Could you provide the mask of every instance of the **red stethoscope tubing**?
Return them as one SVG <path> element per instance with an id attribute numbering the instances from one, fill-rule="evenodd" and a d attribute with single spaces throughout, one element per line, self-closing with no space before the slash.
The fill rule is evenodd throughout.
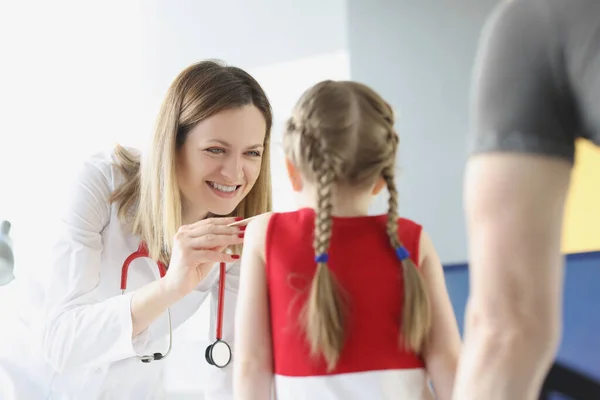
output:
<path id="1" fill-rule="evenodd" d="M 121 273 L 121 291 L 125 291 L 127 286 L 128 269 L 132 261 L 138 258 L 149 258 L 149 253 L 146 245 L 143 241 L 139 246 L 137 250 L 128 256 L 124 262 Z M 166 274 L 166 267 L 163 262 L 157 262 L 160 278 L 164 277 Z"/>
<path id="2" fill-rule="evenodd" d="M 222 337 L 222 328 L 223 322 L 224 302 L 225 286 L 226 272 L 226 263 L 222 262 L 220 264 L 219 278 L 218 299 L 217 321 L 216 332 L 216 339 L 221 341 Z"/>

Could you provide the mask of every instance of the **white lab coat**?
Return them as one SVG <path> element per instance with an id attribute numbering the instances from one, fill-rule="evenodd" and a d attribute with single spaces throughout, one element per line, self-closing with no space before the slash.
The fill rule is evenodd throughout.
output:
<path id="1" fill-rule="evenodd" d="M 130 309 L 131 292 L 160 277 L 156 264 L 148 259 L 138 259 L 131 264 L 128 275 L 127 294 L 120 295 L 120 277 L 123 260 L 138 248 L 139 239 L 131 235 L 118 219 L 116 206 L 108 203 L 108 196 L 122 181 L 121 173 L 113 164 L 112 151 L 93 156 L 78 175 L 61 220 L 60 234 L 52 255 L 52 264 L 42 267 L 50 269 L 40 295 L 36 300 L 29 296 L 28 301 L 36 303 L 30 309 L 39 311 L 11 324 L 26 327 L 11 339 L 11 347 L 0 349 L 0 399 L 31 399 L 89 400 L 96 399 L 156 399 L 162 397 L 162 378 L 163 360 L 144 364 L 136 358 L 136 354 L 164 353 L 168 345 L 168 328 L 165 314 L 132 340 L 132 323 Z M 205 299 L 210 295 L 212 299 L 210 332 L 214 332 L 218 286 L 218 265 L 215 266 L 204 281 L 191 293 L 171 308 L 173 331 L 194 314 Z M 239 276 L 239 263 L 228 264 L 223 334 L 225 340 L 233 346 L 233 324 Z M 211 387 L 207 388 L 206 399 L 231 399 L 232 363 L 224 369 L 211 368 Z M 197 355 L 198 363 L 206 363 L 203 353 Z M 174 342 L 173 347 L 185 344 Z"/>

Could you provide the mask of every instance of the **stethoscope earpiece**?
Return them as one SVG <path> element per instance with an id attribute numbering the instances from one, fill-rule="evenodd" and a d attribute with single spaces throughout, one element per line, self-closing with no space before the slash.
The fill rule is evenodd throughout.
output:
<path id="1" fill-rule="evenodd" d="M 206 360 L 209 364 L 214 366 L 218 368 L 223 368 L 227 366 L 230 362 L 232 357 L 232 353 L 230 348 L 228 344 L 221 340 L 217 340 L 216 342 L 208 346 L 206 350 L 205 355 Z"/>
<path id="2" fill-rule="evenodd" d="M 161 353 L 155 353 L 152 355 L 138 356 L 139 359 L 144 363 L 149 363 L 152 361 L 160 360 L 164 358 L 163 354 Z"/>

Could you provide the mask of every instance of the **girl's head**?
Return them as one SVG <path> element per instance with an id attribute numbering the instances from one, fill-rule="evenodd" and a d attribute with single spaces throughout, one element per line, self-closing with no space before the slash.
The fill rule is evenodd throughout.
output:
<path id="1" fill-rule="evenodd" d="M 256 80 L 243 70 L 211 61 L 203 61 L 190 66 L 179 74 L 169 88 L 160 110 L 150 151 L 143 160 L 135 195 L 129 204 L 123 203 L 122 211 L 137 203 L 134 231 L 147 241 L 151 256 L 168 261 L 172 239 L 180 225 L 212 215 L 229 215 L 248 217 L 271 210 L 270 158 L 269 153 L 272 120 L 271 107 L 265 93 Z M 127 153 L 120 149 L 120 159 L 127 161 Z"/>
<path id="2" fill-rule="evenodd" d="M 287 124 L 284 136 L 284 149 L 290 165 L 292 180 L 308 183 L 316 188 L 316 213 L 314 245 L 317 264 L 317 271 L 313 280 L 306 309 L 306 332 L 313 354 L 322 353 L 330 369 L 335 366 L 344 343 L 344 311 L 341 296 L 333 276 L 327 266 L 327 256 L 331 234 L 333 206 L 336 193 L 356 197 L 377 192 L 378 187 L 387 186 L 390 195 L 387 228 L 392 254 L 396 253 L 399 258 L 398 264 L 402 269 L 405 294 L 402 321 L 402 343 L 417 352 L 421 352 L 430 326 L 430 315 L 429 304 L 423 282 L 413 262 L 406 255 L 398 234 L 397 194 L 394 176 L 395 162 L 398 137 L 394 129 L 394 117 L 392 109 L 378 94 L 365 85 L 355 82 L 324 81 L 307 90 L 298 101 Z"/>

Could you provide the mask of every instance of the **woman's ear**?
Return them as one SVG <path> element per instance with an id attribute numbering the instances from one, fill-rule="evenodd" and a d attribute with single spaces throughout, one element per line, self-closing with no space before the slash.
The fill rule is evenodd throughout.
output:
<path id="1" fill-rule="evenodd" d="M 285 161 L 288 174 L 292 187 L 295 192 L 298 192 L 302 190 L 302 180 L 300 174 L 298 170 L 291 161 L 287 158 L 286 157 Z"/>
<path id="2" fill-rule="evenodd" d="M 375 184 L 372 190 L 372 195 L 374 196 L 378 195 L 381 191 L 386 185 L 386 183 L 384 179 L 383 178 L 379 178 Z"/>

